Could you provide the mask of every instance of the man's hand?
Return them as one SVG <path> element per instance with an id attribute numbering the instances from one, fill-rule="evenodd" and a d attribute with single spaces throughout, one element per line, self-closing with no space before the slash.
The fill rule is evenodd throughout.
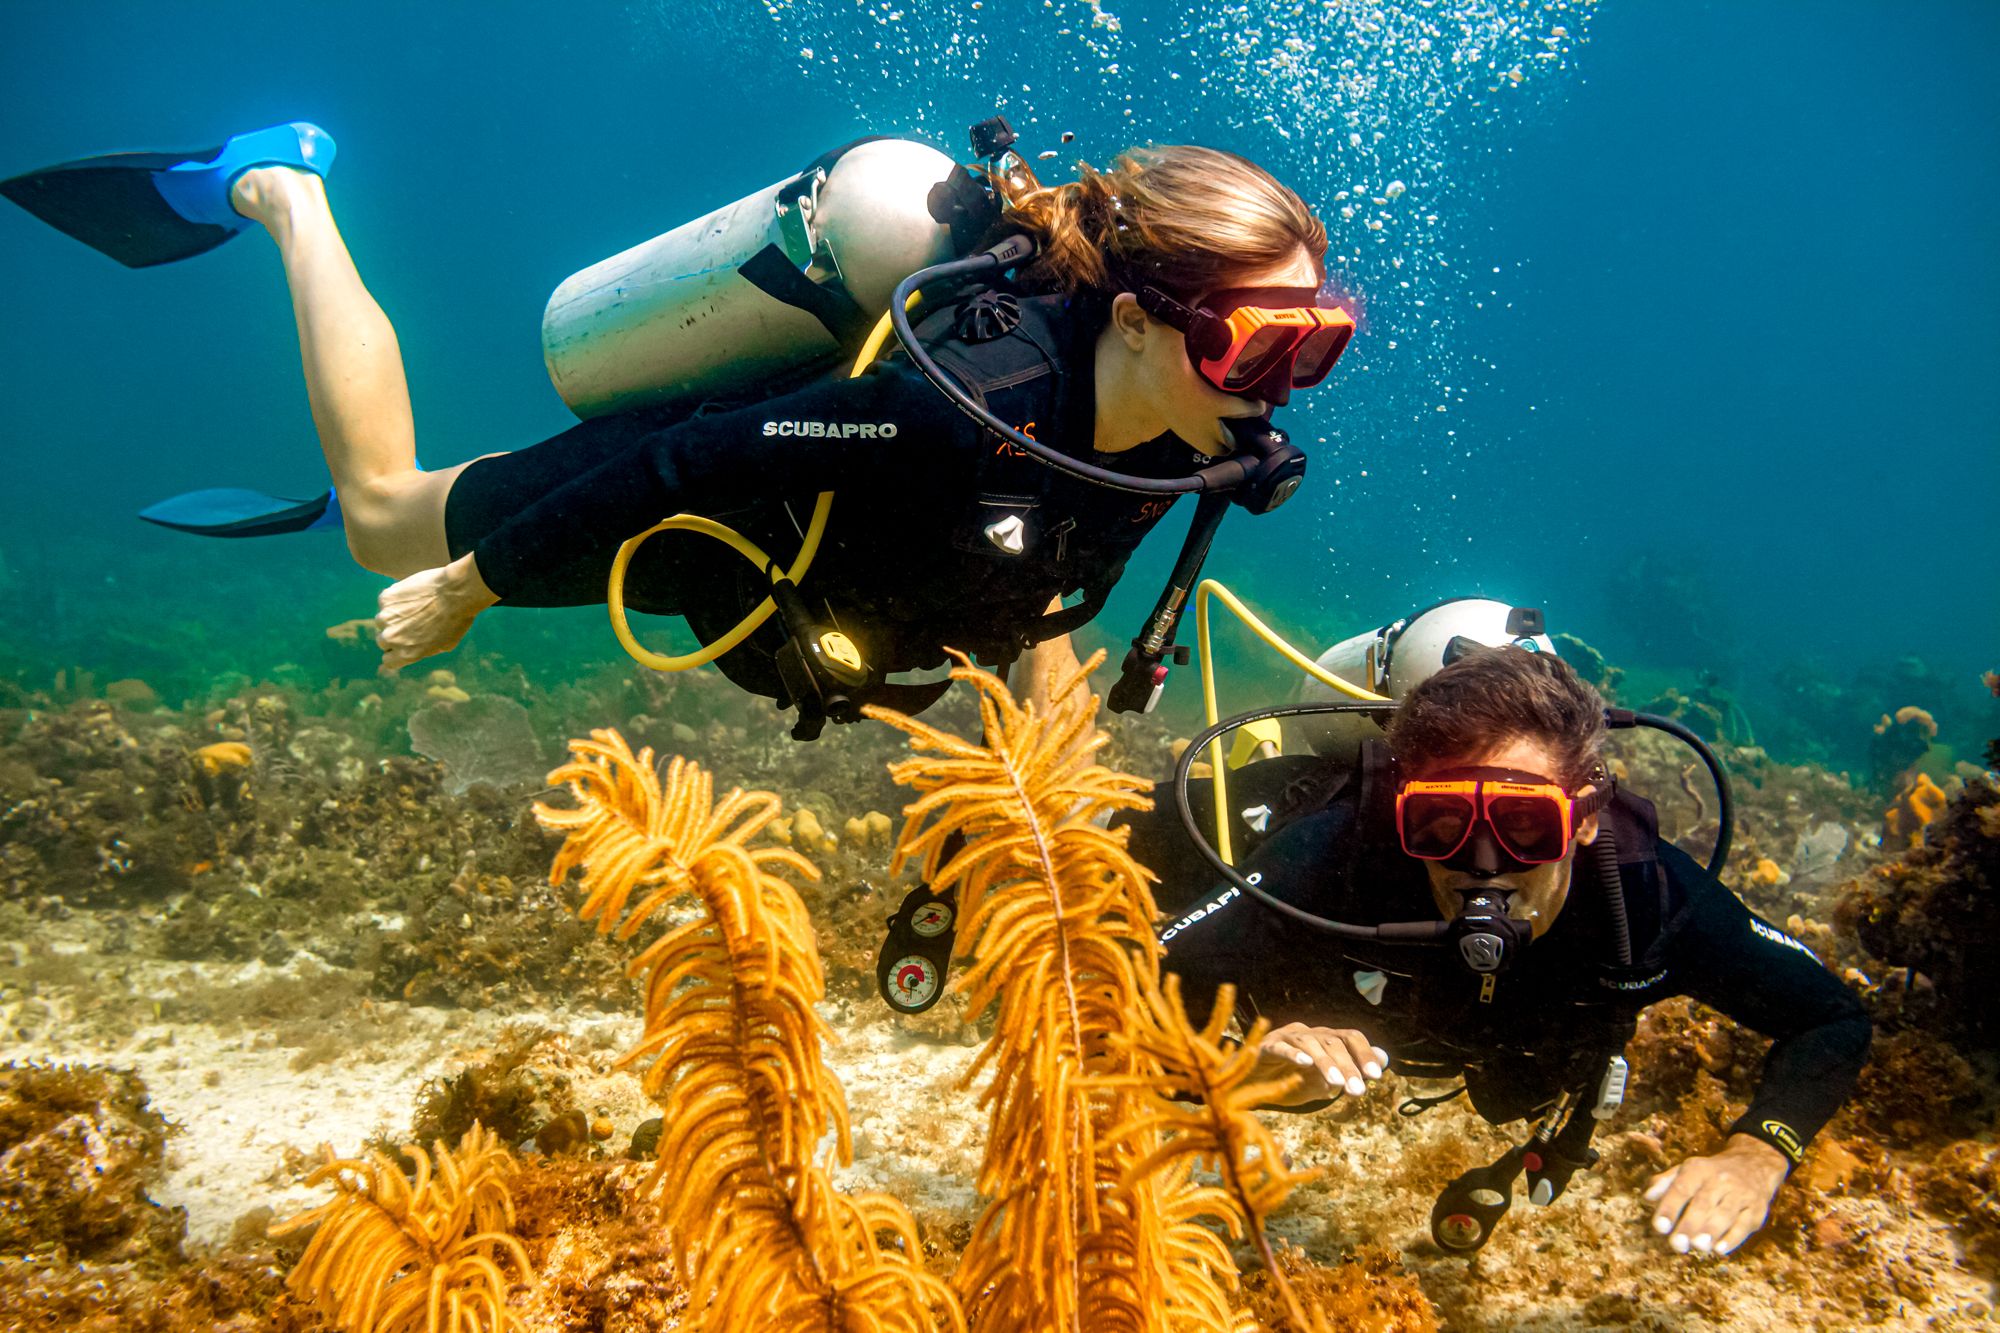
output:
<path id="1" fill-rule="evenodd" d="M 1253 1076 L 1261 1079 L 1288 1073 L 1299 1075 L 1300 1085 L 1278 1105 L 1292 1105 L 1347 1095 L 1359 1096 L 1366 1091 L 1368 1081 L 1380 1079 L 1390 1057 L 1357 1030 L 1338 1030 L 1293 1022 L 1268 1032 L 1259 1048 L 1259 1064 Z"/>
<path id="2" fill-rule="evenodd" d="M 390 585 L 379 595 L 376 642 L 383 652 L 382 671 L 391 673 L 422 658 L 448 651 L 457 645 L 479 613 L 499 600 L 483 582 L 471 553 L 440 568 L 422 571 Z"/>
<path id="3" fill-rule="evenodd" d="M 1763 1141 L 1744 1134 L 1734 1134 L 1720 1151 L 1707 1157 L 1694 1157 L 1654 1177 L 1642 1197 L 1657 1205 L 1652 1224 L 1678 1254 L 1691 1249 L 1701 1253 L 1728 1254 L 1766 1222 L 1773 1198 L 1786 1177 L 1790 1164 L 1782 1152 Z"/>

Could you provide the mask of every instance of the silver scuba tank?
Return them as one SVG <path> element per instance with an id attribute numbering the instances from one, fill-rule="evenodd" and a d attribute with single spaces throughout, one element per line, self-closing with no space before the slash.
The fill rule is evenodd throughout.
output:
<path id="1" fill-rule="evenodd" d="M 683 405 L 755 391 L 762 383 L 834 352 L 840 343 L 811 307 L 832 301 L 872 322 L 884 311 L 896 285 L 913 271 L 953 257 L 950 228 L 933 217 L 927 205 L 932 189 L 952 175 L 954 160 L 931 146 L 906 139 L 875 139 L 822 159 L 805 171 L 571 275 L 551 295 L 542 322 L 543 350 L 552 382 L 568 407 L 585 418 L 643 405 Z M 740 270 L 747 264 L 782 281 L 754 281 Z"/>
<path id="2" fill-rule="evenodd" d="M 1491 599 L 1463 597 L 1443 601 L 1424 610 L 1334 644 L 1319 656 L 1316 663 L 1328 672 L 1365 689 L 1400 701 L 1417 685 L 1456 657 L 1452 646 L 1461 639 L 1485 646 L 1514 645 L 1532 651 L 1555 653 L 1555 646 L 1545 631 L 1541 612 Z M 1366 717 L 1351 714 L 1302 717 L 1296 720 L 1312 752 L 1322 754 L 1341 752 L 1369 736 L 1380 736 L 1380 728 Z M 1308 679 L 1300 692 L 1301 703 L 1338 702 L 1345 698 L 1320 682 Z"/>

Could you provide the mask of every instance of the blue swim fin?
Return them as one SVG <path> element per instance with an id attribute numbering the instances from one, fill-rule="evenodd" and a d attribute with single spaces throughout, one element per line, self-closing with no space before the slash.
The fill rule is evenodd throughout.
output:
<path id="1" fill-rule="evenodd" d="M 211 537 L 253 537 L 342 528 L 341 511 L 334 491 L 306 500 L 287 499 L 245 489 L 224 488 L 204 490 L 176 496 L 152 505 L 138 514 L 143 520 L 175 530 Z"/>
<path id="2" fill-rule="evenodd" d="M 184 259 L 215 248 L 251 224 L 230 206 L 230 186 L 243 172 L 260 165 L 286 165 L 325 176 L 333 163 L 337 145 L 325 131 L 303 121 L 237 135 L 221 147 L 184 153 L 124 153 L 87 158 L 0 180 L 0 193 L 54 227 L 130 267 L 146 267 Z"/>

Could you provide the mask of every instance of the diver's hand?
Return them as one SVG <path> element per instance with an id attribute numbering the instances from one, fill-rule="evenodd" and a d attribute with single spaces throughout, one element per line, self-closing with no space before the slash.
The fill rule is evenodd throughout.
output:
<path id="1" fill-rule="evenodd" d="M 1259 1047 L 1259 1063 L 1251 1077 L 1261 1079 L 1287 1074 L 1299 1075 L 1300 1083 L 1279 1105 L 1292 1105 L 1347 1095 L 1358 1096 L 1366 1092 L 1367 1082 L 1380 1078 L 1390 1059 L 1381 1048 L 1372 1046 L 1365 1035 L 1357 1030 L 1316 1027 L 1292 1022 L 1267 1033 Z"/>
<path id="2" fill-rule="evenodd" d="M 383 652 L 382 671 L 389 674 L 422 658 L 448 651 L 459 643 L 479 613 L 499 601 L 480 577 L 473 555 L 469 553 L 443 567 L 422 571 L 392 584 L 379 595 L 376 642 Z"/>
<path id="3" fill-rule="evenodd" d="M 1766 1222 L 1772 1200 L 1788 1174 L 1790 1163 L 1778 1149 L 1749 1135 L 1734 1134 L 1717 1154 L 1691 1158 L 1653 1178 L 1643 1198 L 1657 1205 L 1652 1224 L 1676 1252 L 1728 1254 Z"/>

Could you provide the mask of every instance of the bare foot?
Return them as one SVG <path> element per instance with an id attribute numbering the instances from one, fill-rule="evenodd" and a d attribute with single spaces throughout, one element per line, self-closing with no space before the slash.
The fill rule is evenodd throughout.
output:
<path id="1" fill-rule="evenodd" d="M 271 229 L 303 207 L 327 209 L 324 180 L 314 173 L 280 165 L 269 165 L 248 169 L 231 186 L 230 202 L 235 211 Z"/>

